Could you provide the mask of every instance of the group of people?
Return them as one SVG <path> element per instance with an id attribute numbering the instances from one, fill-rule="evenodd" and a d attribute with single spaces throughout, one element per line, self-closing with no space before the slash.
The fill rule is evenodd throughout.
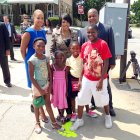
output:
<path id="1" fill-rule="evenodd" d="M 86 108 L 86 112 L 88 116 L 93 117 L 97 117 L 97 114 L 88 107 L 91 102 L 93 107 L 99 106 L 104 108 L 105 116 L 105 128 L 111 128 L 112 126 L 111 116 L 116 116 L 115 112 L 113 108 L 111 88 L 109 82 L 109 77 L 108 72 L 115 67 L 115 54 L 114 37 L 112 28 L 99 22 L 99 15 L 97 10 L 92 8 L 88 12 L 88 19 L 89 25 L 81 30 L 80 32 L 71 29 L 72 21 L 70 15 L 66 14 L 61 17 L 60 22 L 60 28 L 54 30 L 51 28 L 42 28 L 44 24 L 44 13 L 40 10 L 35 10 L 33 14 L 33 25 L 29 27 L 25 30 L 23 34 L 20 48 L 22 57 L 23 57 L 25 64 L 28 87 L 32 89 L 33 94 L 33 105 L 36 119 L 35 132 L 39 134 L 42 130 L 41 128 L 39 116 L 41 116 L 41 120 L 45 123 L 47 123 L 48 119 L 45 114 L 42 106 L 36 106 L 34 103 L 38 100 L 42 101 L 42 105 L 45 105 L 51 120 L 51 124 L 52 128 L 57 129 L 62 131 L 65 129 L 56 121 L 61 121 L 62 124 L 70 120 L 74 122 L 70 129 L 75 130 L 84 125 L 84 121 L 82 118 L 84 105 Z M 45 46 L 48 41 L 46 36 L 51 33 L 50 57 L 46 57 L 45 53 Z M 51 104 L 58 109 L 58 113 L 57 120 L 55 119 L 51 105 Z M 8 47 L 3 57 L 9 54 Z M 77 98 L 78 112 L 76 110 L 76 100 Z M 64 116 L 64 112 L 66 109 L 66 116 Z M 1 23 L 0 26 L 4 26 Z M 5 34 L 9 34 L 6 31 Z M 5 28 L 1 30 L 6 30 Z M 45 103 L 43 102 L 45 99 Z"/>

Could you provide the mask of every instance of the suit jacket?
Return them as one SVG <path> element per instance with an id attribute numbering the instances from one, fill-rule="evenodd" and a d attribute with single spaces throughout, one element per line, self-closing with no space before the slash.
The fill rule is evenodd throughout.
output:
<path id="1" fill-rule="evenodd" d="M 7 49 L 8 51 L 10 49 L 10 45 L 9 34 L 7 29 L 4 23 L 0 22 L 0 55 L 5 55 Z"/>
<path id="2" fill-rule="evenodd" d="M 103 24 L 99 22 L 98 28 L 99 34 L 98 32 L 98 37 L 106 41 L 108 45 L 111 52 L 112 56 L 109 60 L 109 65 L 115 65 L 115 49 L 114 34 L 111 26 Z M 87 27 L 86 27 L 82 29 L 81 30 L 79 35 L 80 37 L 80 42 L 81 46 L 84 42 L 88 41 L 87 34 Z"/>
<path id="3" fill-rule="evenodd" d="M 17 33 L 15 29 L 15 27 L 11 22 L 10 24 L 11 28 L 11 32 L 12 42 L 16 39 Z"/>

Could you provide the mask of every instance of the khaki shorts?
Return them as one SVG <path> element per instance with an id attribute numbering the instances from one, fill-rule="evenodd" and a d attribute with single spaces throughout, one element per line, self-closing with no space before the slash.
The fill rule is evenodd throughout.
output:
<path id="1" fill-rule="evenodd" d="M 37 88 L 33 85 L 32 84 L 32 88 L 33 96 L 39 97 L 37 96 L 42 96 Z M 49 86 L 49 82 L 48 81 L 46 85 L 42 87 L 43 91 L 44 89 L 46 93 L 50 92 L 48 90 Z"/>

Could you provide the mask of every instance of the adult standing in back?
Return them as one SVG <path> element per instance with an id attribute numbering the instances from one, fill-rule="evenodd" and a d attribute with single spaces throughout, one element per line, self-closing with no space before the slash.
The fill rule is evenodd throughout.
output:
<path id="1" fill-rule="evenodd" d="M 90 25 L 94 25 L 96 24 L 98 28 L 99 31 L 98 36 L 98 37 L 106 41 L 109 47 L 110 51 L 112 55 L 112 56 L 109 60 L 109 64 L 108 73 L 110 69 L 112 70 L 115 66 L 116 62 L 115 64 L 115 47 L 114 36 L 113 32 L 112 27 L 111 27 L 108 25 L 103 24 L 100 22 L 99 21 L 99 15 L 97 10 L 93 8 L 88 11 L 88 22 Z M 108 88 L 107 86 L 109 96 L 109 100 L 110 114 L 112 116 L 116 116 L 116 114 L 113 108 L 112 97 L 112 93 L 111 88 L 109 82 L 109 78 L 108 81 Z M 81 30 L 80 39 L 80 43 L 82 44 L 88 40 L 87 37 L 87 27 L 85 27 L 85 28 Z M 93 98 L 91 103 L 94 105 L 94 101 Z"/>
<path id="2" fill-rule="evenodd" d="M 46 54 L 46 56 L 50 57 L 50 46 L 52 38 L 52 34 L 53 30 L 51 23 L 52 22 L 48 19 L 46 19 L 45 21 L 44 28 L 45 32 L 46 30 L 47 43 L 45 48 Z"/>
<path id="3" fill-rule="evenodd" d="M 11 82 L 10 84 L 11 80 L 10 73 L 8 63 L 8 57 L 6 56 L 10 55 L 10 42 L 8 32 L 4 24 L 5 23 L 0 22 L 0 65 L 2 69 L 4 82 L 5 83 L 7 87 L 12 87 Z"/>
<path id="4" fill-rule="evenodd" d="M 16 38 L 17 34 L 14 26 L 11 22 L 10 24 L 10 20 L 8 16 L 6 14 L 4 17 L 3 15 L 3 20 L 7 29 L 9 33 L 10 45 L 10 54 L 11 60 L 16 61 L 17 61 L 14 56 L 13 43 L 15 39 L 16 41 Z"/>
<path id="5" fill-rule="evenodd" d="M 23 21 L 20 25 L 20 28 L 21 34 L 24 34 L 26 29 L 30 27 L 31 25 L 29 21 L 29 18 L 27 14 L 24 14 L 22 17 Z"/>
<path id="6" fill-rule="evenodd" d="M 25 62 L 25 64 L 27 79 L 28 87 L 31 88 L 31 82 L 29 77 L 28 68 L 28 62 L 27 62 L 31 56 L 35 53 L 35 51 L 33 47 L 33 42 L 36 38 L 41 37 L 45 39 L 46 41 L 46 35 L 45 30 L 42 29 L 42 26 L 44 22 L 44 15 L 42 11 L 40 10 L 35 10 L 33 14 L 33 18 L 34 22 L 32 26 L 28 28 L 27 29 L 23 35 L 20 48 L 22 56 Z"/>

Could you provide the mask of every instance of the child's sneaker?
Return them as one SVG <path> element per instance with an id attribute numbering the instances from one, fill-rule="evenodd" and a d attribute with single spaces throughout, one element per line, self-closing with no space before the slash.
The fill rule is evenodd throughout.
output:
<path id="1" fill-rule="evenodd" d="M 106 115 L 105 118 L 105 127 L 108 129 L 112 127 L 112 123 L 111 116 L 110 115 Z"/>
<path id="2" fill-rule="evenodd" d="M 71 121 L 73 122 L 76 121 L 77 115 L 76 113 L 73 113 L 71 117 Z"/>
<path id="3" fill-rule="evenodd" d="M 42 132 L 42 129 L 40 125 L 40 122 L 37 122 L 35 127 L 35 131 L 38 135 L 39 134 Z"/>
<path id="4" fill-rule="evenodd" d="M 70 129 L 71 131 L 75 131 L 76 130 L 80 127 L 84 125 L 84 123 L 83 119 L 77 119 L 74 123 Z"/>
<path id="5" fill-rule="evenodd" d="M 95 118 L 98 116 L 94 111 L 89 110 L 88 114 L 87 112 L 86 115 L 90 117 Z"/>

